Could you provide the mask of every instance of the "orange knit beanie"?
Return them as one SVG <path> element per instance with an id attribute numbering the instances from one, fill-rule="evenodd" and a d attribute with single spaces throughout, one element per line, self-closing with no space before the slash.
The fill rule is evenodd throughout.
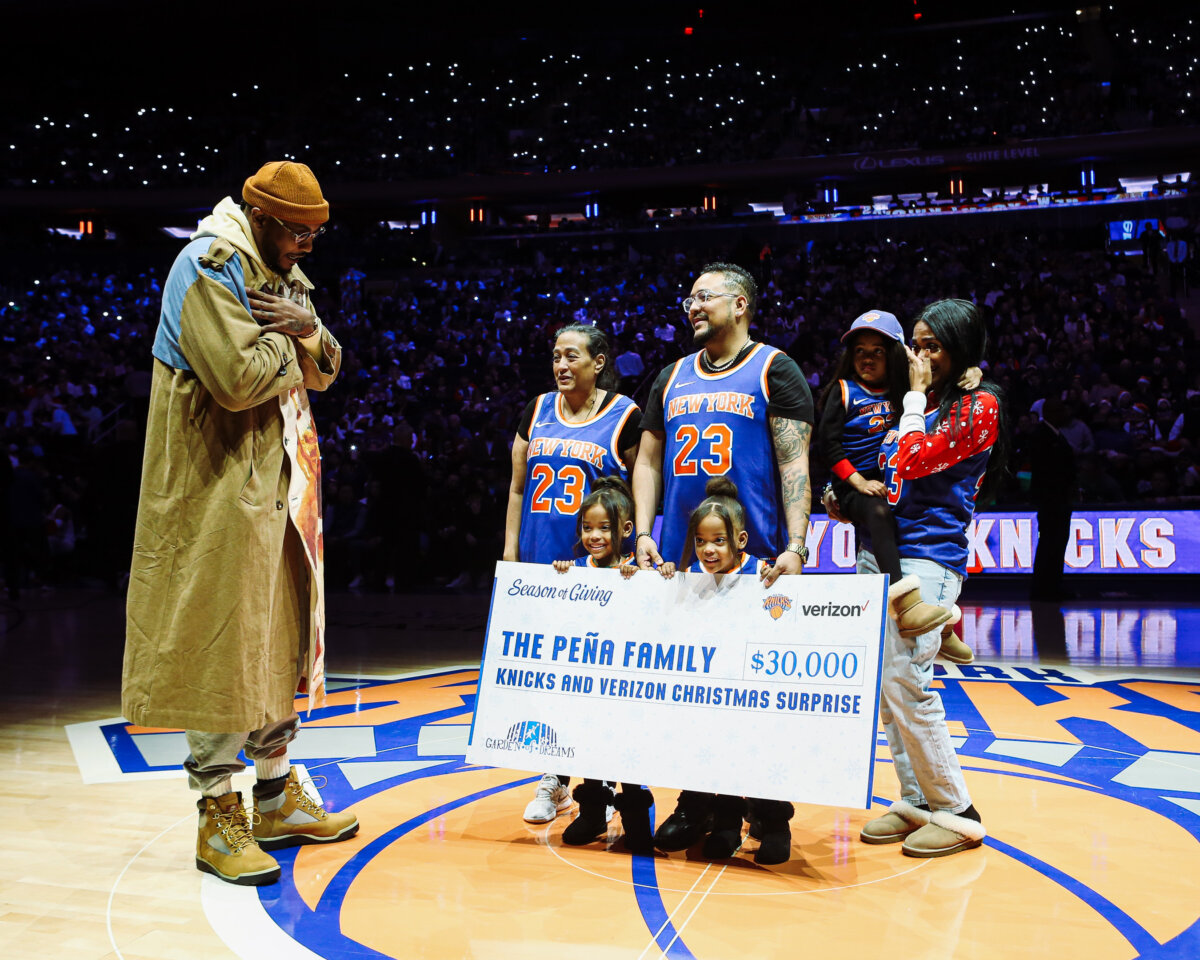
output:
<path id="1" fill-rule="evenodd" d="M 299 224 L 323 224 L 329 219 L 329 206 L 311 169 L 305 164 L 288 161 L 273 161 L 264 165 L 252 176 L 245 181 L 242 196 L 246 202 L 280 219 Z"/>

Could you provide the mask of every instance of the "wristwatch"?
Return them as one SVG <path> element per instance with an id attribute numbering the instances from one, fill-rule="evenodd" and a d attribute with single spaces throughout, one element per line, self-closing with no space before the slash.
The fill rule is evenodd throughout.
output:
<path id="1" fill-rule="evenodd" d="M 807 563 L 809 556 L 809 552 L 805 543 L 798 541 L 791 541 L 787 546 L 785 552 L 791 552 L 797 555 L 800 559 L 802 564 Z"/>

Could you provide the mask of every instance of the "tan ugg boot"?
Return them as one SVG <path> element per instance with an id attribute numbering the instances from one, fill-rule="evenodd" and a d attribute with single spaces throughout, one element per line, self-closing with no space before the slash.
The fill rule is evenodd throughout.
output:
<path id="1" fill-rule="evenodd" d="M 974 652 L 963 640 L 956 635 L 953 629 L 956 624 L 960 622 L 962 614 L 960 609 L 956 604 L 951 607 L 951 617 L 942 625 L 939 656 L 951 662 L 965 665 L 974 661 Z"/>
<path id="2" fill-rule="evenodd" d="M 337 842 L 351 838 L 359 830 L 359 823 L 355 815 L 348 812 L 330 813 L 306 794 L 293 765 L 290 770 L 282 792 L 274 797 L 255 797 L 255 807 L 258 818 L 254 825 L 254 838 L 265 851 L 300 845 Z"/>
<path id="3" fill-rule="evenodd" d="M 931 816 L 930 812 L 903 801 L 896 801 L 885 814 L 866 823 L 860 832 L 860 841 L 869 844 L 888 844 L 902 841 L 909 835 L 929 823 Z"/>
<path id="4" fill-rule="evenodd" d="M 942 625 L 951 615 L 951 610 L 925 602 L 921 599 L 919 578 L 909 574 L 889 587 L 888 598 L 889 606 L 892 617 L 896 622 L 901 636 L 906 637 L 921 635 Z"/>
<path id="5" fill-rule="evenodd" d="M 942 857 L 980 846 L 987 833 L 982 823 L 968 817 L 952 814 L 946 811 L 937 811 L 932 814 L 929 823 L 908 835 L 904 840 L 901 852 L 906 856 L 922 858 Z"/>
<path id="6" fill-rule="evenodd" d="M 249 817 L 243 807 L 241 793 L 231 792 L 215 798 L 204 797 L 197 804 L 200 812 L 196 853 L 196 865 L 198 869 L 231 883 L 241 885 L 262 885 L 276 882 L 281 874 L 278 863 L 255 842 Z"/>

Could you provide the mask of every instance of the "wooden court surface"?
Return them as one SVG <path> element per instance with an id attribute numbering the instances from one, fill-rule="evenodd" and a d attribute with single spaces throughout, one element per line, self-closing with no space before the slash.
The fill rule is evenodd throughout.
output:
<path id="1" fill-rule="evenodd" d="M 777 868 L 753 864 L 753 840 L 732 860 L 709 863 L 688 853 L 632 858 L 619 843 L 565 848 L 558 839 L 570 815 L 538 828 L 520 819 L 537 773 L 472 767 L 462 757 L 488 598 L 479 596 L 333 597 L 330 610 L 331 710 L 307 724 L 308 755 L 300 760 L 329 803 L 357 810 L 363 831 L 349 843 L 282 853 L 283 880 L 260 890 L 231 887 L 194 870 L 194 800 L 174 765 L 172 732 L 132 729 L 118 717 L 123 602 L 97 591 L 37 595 L 0 610 L 4 663 L 0 754 L 9 773 L 0 785 L 0 956 L 16 960 L 58 958 L 523 958 L 542 951 L 569 958 L 736 958 L 834 954 L 851 958 L 1198 957 L 1200 939 L 1200 610 L 1192 603 L 1116 601 L 1032 610 L 1018 600 L 965 603 L 967 636 L 980 658 L 967 672 L 952 667 L 939 679 L 970 790 L 990 832 L 983 848 L 941 860 L 908 860 L 893 846 L 863 846 L 856 835 L 872 811 L 799 805 L 793 825 L 793 859 Z M 896 798 L 896 786 L 885 742 L 876 752 L 876 809 Z M 659 822 L 674 808 L 675 791 L 653 786 Z"/>

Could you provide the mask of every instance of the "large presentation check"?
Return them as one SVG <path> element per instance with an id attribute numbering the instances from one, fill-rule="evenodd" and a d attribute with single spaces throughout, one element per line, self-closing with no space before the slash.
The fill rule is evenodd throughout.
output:
<path id="1" fill-rule="evenodd" d="M 884 576 L 814 575 L 780 577 L 769 589 L 751 575 L 678 574 L 669 581 L 648 570 L 623 580 L 618 571 L 577 567 L 559 575 L 550 565 L 498 563 L 467 760 L 485 765 L 763 798 L 863 808 L 870 807 L 886 593 Z"/>

